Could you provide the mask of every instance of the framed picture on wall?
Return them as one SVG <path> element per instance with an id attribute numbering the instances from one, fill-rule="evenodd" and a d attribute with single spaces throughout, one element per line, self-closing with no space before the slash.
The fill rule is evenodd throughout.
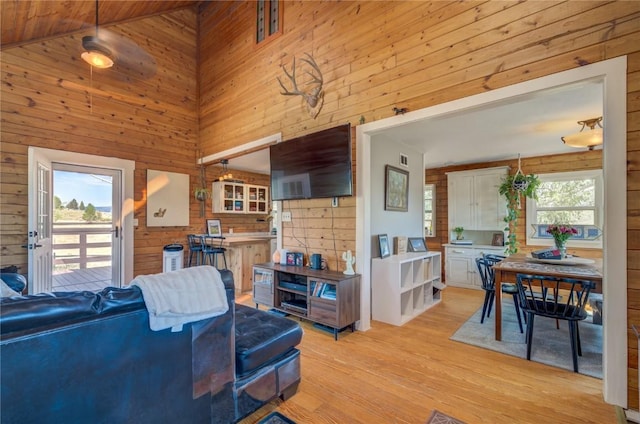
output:
<path id="1" fill-rule="evenodd" d="M 384 258 L 390 256 L 390 251 L 389 242 L 387 234 L 379 234 L 378 238 L 380 253 L 381 258 Z"/>
<path id="2" fill-rule="evenodd" d="M 405 170 L 389 165 L 385 165 L 385 210 L 408 212 L 408 199 L 409 177 L 409 172 Z"/>
<path id="3" fill-rule="evenodd" d="M 207 233 L 209 236 L 220 237 L 222 236 L 221 225 L 221 223 L 219 219 L 207 219 Z"/>

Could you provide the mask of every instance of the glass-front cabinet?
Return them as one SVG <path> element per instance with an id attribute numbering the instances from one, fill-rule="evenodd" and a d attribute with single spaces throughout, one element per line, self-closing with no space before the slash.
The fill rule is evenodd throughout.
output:
<path id="1" fill-rule="evenodd" d="M 213 213 L 247 213 L 266 214 L 268 210 L 268 203 L 269 199 L 267 187 L 234 182 L 218 181 L 213 183 Z"/>
<path id="2" fill-rule="evenodd" d="M 249 213 L 267 213 L 268 208 L 267 207 L 268 197 L 267 188 L 262 186 L 246 185 L 247 197 L 247 205 Z"/>

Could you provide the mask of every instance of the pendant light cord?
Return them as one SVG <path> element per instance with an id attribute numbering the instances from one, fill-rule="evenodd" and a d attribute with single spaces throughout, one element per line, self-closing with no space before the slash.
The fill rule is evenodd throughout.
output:
<path id="1" fill-rule="evenodd" d="M 90 104 L 90 114 L 92 114 L 93 110 L 92 98 L 93 96 L 93 86 L 92 82 L 93 70 L 93 66 L 90 66 L 90 90 L 89 94 Z"/>

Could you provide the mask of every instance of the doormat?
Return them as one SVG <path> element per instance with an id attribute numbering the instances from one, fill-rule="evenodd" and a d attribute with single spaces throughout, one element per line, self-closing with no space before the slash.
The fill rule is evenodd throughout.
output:
<path id="1" fill-rule="evenodd" d="M 295 422 L 276 411 L 269 414 L 259 421 L 258 424 L 295 424 Z"/>
<path id="2" fill-rule="evenodd" d="M 434 410 L 431 415 L 429 419 L 427 420 L 426 424 L 465 424 L 464 422 L 447 415 L 439 411 Z"/>

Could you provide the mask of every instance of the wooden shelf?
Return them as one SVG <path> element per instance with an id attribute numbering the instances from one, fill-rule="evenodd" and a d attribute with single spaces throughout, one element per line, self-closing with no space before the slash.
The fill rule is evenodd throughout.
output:
<path id="1" fill-rule="evenodd" d="M 402 325 L 441 301 L 441 290 L 447 287 L 442 283 L 441 274 L 441 254 L 437 252 L 414 252 L 382 258 L 374 258 L 372 266 L 372 319 L 396 325 Z"/>
<path id="2" fill-rule="evenodd" d="M 334 337 L 337 341 L 338 330 L 351 326 L 353 331 L 355 323 L 360 317 L 360 275 L 346 275 L 342 273 L 331 271 L 313 270 L 308 268 L 270 263 L 254 265 L 254 275 L 271 272 L 271 290 L 266 290 L 262 287 L 254 287 L 254 301 L 257 305 L 261 304 L 289 314 L 304 318 L 334 329 Z M 305 290 L 298 290 L 281 286 L 281 281 L 305 286 Z M 267 299 L 267 293 L 272 294 Z"/>

